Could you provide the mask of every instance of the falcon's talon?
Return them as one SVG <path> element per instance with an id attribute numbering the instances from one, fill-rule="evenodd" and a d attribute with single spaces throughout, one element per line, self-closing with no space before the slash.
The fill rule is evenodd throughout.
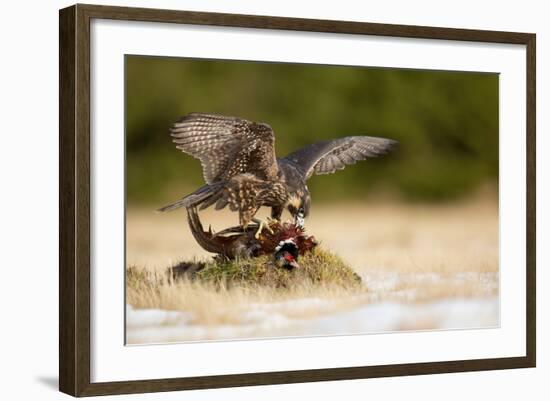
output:
<path id="1" fill-rule="evenodd" d="M 260 238 L 261 232 L 262 230 L 264 225 L 262 221 L 259 225 L 257 230 L 254 236 L 257 240 Z"/>
<path id="2" fill-rule="evenodd" d="M 270 224 L 266 221 L 262 220 L 258 220 L 258 228 L 255 234 L 255 238 L 258 239 L 260 238 L 261 232 L 262 232 L 264 228 L 272 234 L 274 234 L 274 232 L 269 225 Z"/>

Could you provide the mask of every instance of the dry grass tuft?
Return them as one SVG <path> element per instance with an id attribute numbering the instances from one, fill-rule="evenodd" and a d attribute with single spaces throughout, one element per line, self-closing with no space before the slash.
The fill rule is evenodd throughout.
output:
<path id="1" fill-rule="evenodd" d="M 128 267 L 126 271 L 127 295 L 127 302 L 135 308 L 146 308 L 188 311 L 193 311 L 194 323 L 207 324 L 237 323 L 240 318 L 239 305 L 260 304 L 307 298 L 340 299 L 348 298 L 352 294 L 358 294 L 365 290 L 361 285 L 361 278 L 337 256 L 329 252 L 318 249 L 299 258 L 300 267 L 293 270 L 276 267 L 271 257 L 266 256 L 222 262 L 214 261 L 189 263 L 185 267 L 191 267 L 187 274 L 181 269 L 175 270 L 169 267 L 164 273 L 134 266 Z M 292 313 L 293 317 L 300 318 L 307 317 L 312 311 L 301 309 Z M 349 298 L 347 302 L 334 303 L 334 310 L 359 301 Z"/>

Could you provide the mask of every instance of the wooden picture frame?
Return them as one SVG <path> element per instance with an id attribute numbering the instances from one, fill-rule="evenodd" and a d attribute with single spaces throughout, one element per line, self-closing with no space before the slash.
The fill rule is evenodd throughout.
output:
<path id="1" fill-rule="evenodd" d="M 60 36 L 60 149 L 60 195 L 59 338 L 59 387 L 62 392 L 75 396 L 85 396 L 274 384 L 355 379 L 410 375 L 534 367 L 536 360 L 536 310 L 535 231 L 535 50 L 535 34 L 336 21 L 133 8 L 87 5 L 76 5 L 60 10 L 59 18 Z M 389 365 L 272 372 L 95 383 L 90 380 L 91 347 L 90 322 L 90 70 L 90 21 L 96 18 L 101 19 L 266 29 L 449 40 L 526 45 L 527 98 L 526 139 L 527 146 L 526 239 L 526 356 L 513 357 Z"/>

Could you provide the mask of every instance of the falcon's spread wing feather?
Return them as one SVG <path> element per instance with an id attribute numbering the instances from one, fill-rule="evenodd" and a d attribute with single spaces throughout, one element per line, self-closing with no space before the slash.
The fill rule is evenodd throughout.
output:
<path id="1" fill-rule="evenodd" d="M 257 123 L 234 117 L 229 117 L 213 114 L 192 113 L 183 117 L 174 124 L 171 129 L 171 135 L 178 149 L 193 156 L 201 161 L 205 181 L 209 184 L 218 181 L 227 179 L 238 174 L 251 173 L 262 179 L 271 179 L 277 176 L 278 170 L 274 147 L 274 134 L 271 128 L 266 124 Z"/>
<path id="2" fill-rule="evenodd" d="M 339 139 L 314 143 L 284 157 L 300 167 L 307 178 L 309 178 L 314 174 L 329 174 L 344 169 L 346 165 L 354 164 L 358 161 L 371 157 L 376 157 L 380 155 L 385 154 L 398 143 L 393 140 L 383 138 L 363 136 L 351 136 Z"/>

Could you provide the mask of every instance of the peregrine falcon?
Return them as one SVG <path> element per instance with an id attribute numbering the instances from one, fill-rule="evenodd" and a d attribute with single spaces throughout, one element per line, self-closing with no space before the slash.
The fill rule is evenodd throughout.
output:
<path id="1" fill-rule="evenodd" d="M 274 145 L 275 139 L 274 132 L 268 124 L 249 121 L 239 118 L 213 114 L 190 113 L 174 123 L 170 131 L 176 148 L 200 160 L 206 184 L 194 192 L 171 204 L 160 208 L 159 211 L 169 211 L 182 207 L 199 207 L 203 209 L 215 204 L 215 209 L 219 210 L 227 206 L 233 211 L 239 211 L 239 223 L 245 230 L 251 221 L 259 222 L 258 236 L 266 223 L 253 218 L 261 206 L 271 207 L 271 218 L 279 220 L 286 207 L 297 223 L 302 226 L 310 211 L 310 196 L 306 181 L 314 174 L 330 174 L 360 160 L 385 154 L 398 143 L 394 140 L 367 136 L 350 136 L 332 140 L 313 143 L 282 158 L 276 158 Z"/>

